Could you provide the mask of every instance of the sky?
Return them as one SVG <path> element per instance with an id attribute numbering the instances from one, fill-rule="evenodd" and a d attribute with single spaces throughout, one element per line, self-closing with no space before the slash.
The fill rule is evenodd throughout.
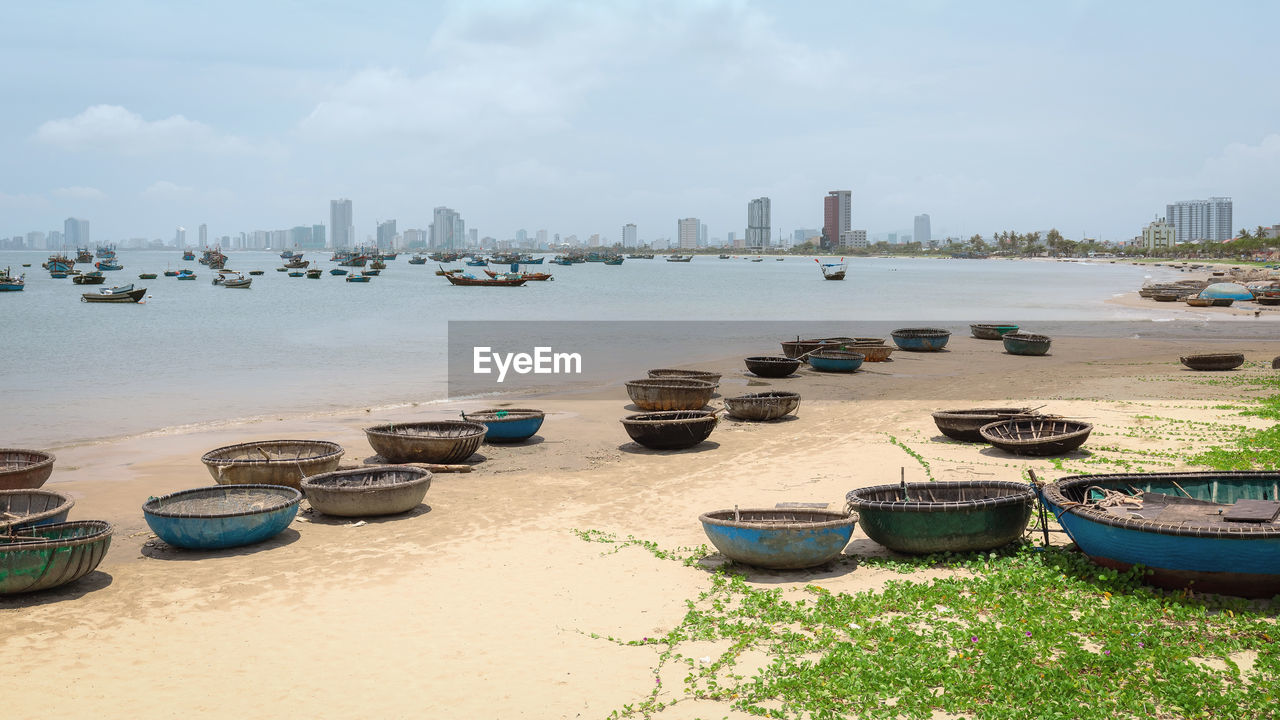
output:
<path id="1" fill-rule="evenodd" d="M 175 227 L 208 224 L 211 237 L 327 222 L 330 198 L 351 198 L 357 237 L 372 235 L 377 221 L 396 218 L 399 229 L 428 227 L 434 206 L 454 207 L 481 236 L 509 239 L 519 229 L 620 239 L 622 225 L 634 221 L 643 240 L 675 236 L 678 218 L 699 217 L 714 238 L 744 231 L 749 199 L 771 197 L 773 235 L 822 226 L 822 196 L 834 188 L 853 191 L 853 227 L 872 233 L 910 231 L 914 214 L 929 213 L 935 237 L 1057 228 L 1070 238 L 1131 239 L 1171 201 L 1232 196 L 1235 228 L 1280 224 L 1280 95 L 1277 91 L 1279 2 L 860 2 L 767 2 L 696 0 L 509 2 L 10 2 L 0 33 L 0 237 L 61 228 L 68 215 L 90 219 L 93 239 L 173 238 Z"/>

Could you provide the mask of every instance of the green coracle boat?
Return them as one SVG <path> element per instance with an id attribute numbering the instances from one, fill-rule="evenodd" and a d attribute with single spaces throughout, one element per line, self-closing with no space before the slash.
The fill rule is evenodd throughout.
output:
<path id="1" fill-rule="evenodd" d="M 75 581 L 95 570 L 109 549 L 113 530 L 111 524 L 104 521 L 89 520 L 45 525 L 24 530 L 15 535 L 0 535 L 0 595 L 31 592 L 53 588 Z"/>
<path id="2" fill-rule="evenodd" d="M 1011 481 L 961 481 L 880 485 L 853 490 L 847 494 L 848 509 L 858 513 L 864 531 L 871 539 L 892 550 L 903 553 L 920 554 L 990 550 L 1010 543 L 1023 534 L 1035 502 L 1035 492 L 1029 485 Z"/>

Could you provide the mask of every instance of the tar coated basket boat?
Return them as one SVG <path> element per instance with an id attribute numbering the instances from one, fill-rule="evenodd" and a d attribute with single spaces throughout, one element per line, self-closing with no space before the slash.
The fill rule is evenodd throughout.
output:
<path id="1" fill-rule="evenodd" d="M 974 338 L 988 340 L 1000 340 L 1007 333 L 1016 332 L 1019 330 L 1019 326 L 1015 324 L 970 324 L 971 333 Z"/>
<path id="2" fill-rule="evenodd" d="M 1040 457 L 1061 455 L 1078 449 L 1087 439 L 1093 427 L 1090 423 L 1047 416 L 1034 416 L 1015 418 L 994 422 L 979 429 L 983 440 L 1004 451 L 1015 455 Z"/>
<path id="3" fill-rule="evenodd" d="M 961 481 L 948 482 L 908 483 L 904 486 L 891 484 L 855 489 L 847 494 L 848 509 L 859 513 L 863 530 L 871 539 L 896 552 L 920 554 L 990 550 L 1007 544 L 1022 536 L 1035 503 L 1035 493 L 1029 484 L 1005 481 Z"/>
<path id="4" fill-rule="evenodd" d="M 823 350 L 810 354 L 806 360 L 813 369 L 823 372 L 844 373 L 851 373 L 855 371 L 863 364 L 865 357 L 861 352 L 853 352 L 841 350 Z"/>
<path id="5" fill-rule="evenodd" d="M 1157 587 L 1192 590 L 1258 598 L 1280 596 L 1280 501 L 1280 473 L 1272 471 L 1236 472 L 1144 473 L 1070 476 L 1041 488 L 1042 500 L 1077 547 L 1097 565 L 1123 570 L 1139 565 L 1147 568 L 1142 580 Z"/>
<path id="6" fill-rule="evenodd" d="M 1005 350 L 1010 354 L 1028 356 L 1044 356 L 1051 347 L 1051 338 L 1043 335 L 1021 332 L 1011 332 L 1004 335 L 1002 339 Z"/>
<path id="7" fill-rule="evenodd" d="M 715 412 L 699 410 L 686 410 L 684 411 L 664 411 L 636 414 L 625 417 L 621 422 L 629 436 L 637 443 L 647 448 L 657 450 L 680 450 L 694 447 L 707 439 L 718 422 Z"/>
<path id="8" fill-rule="evenodd" d="M 344 453 L 341 446 L 333 442 L 310 440 L 267 440 L 242 443 L 221 447 L 204 454 L 201 459 L 216 482 L 223 485 L 238 484 L 280 485 L 297 488 L 302 478 L 336 469 Z"/>
<path id="9" fill-rule="evenodd" d="M 32 592 L 54 588 L 78 580 L 96 569 L 109 549 L 113 531 L 112 525 L 104 521 L 86 520 L 51 524 L 30 528 L 17 535 L 0 535 L 0 595 Z"/>
<path id="10" fill-rule="evenodd" d="M 799 406 L 801 397 L 798 393 L 783 391 L 769 391 L 728 398 L 724 400 L 729 415 L 738 419 L 757 421 L 769 421 L 778 419 L 794 412 Z"/>
<path id="11" fill-rule="evenodd" d="M 15 490 L 0 490 L 0 534 L 16 532 L 33 526 L 65 522 L 75 502 L 70 496 L 57 491 L 38 489 L 19 489 Z"/>
<path id="12" fill-rule="evenodd" d="M 985 442 L 980 433 L 981 427 L 998 421 L 1035 414 L 1033 408 L 1023 407 L 1000 407 L 992 408 L 953 409 L 934 412 L 932 416 L 938 429 L 947 437 L 966 442 Z"/>
<path id="13" fill-rule="evenodd" d="M 487 427 L 480 423 L 452 420 L 432 421 L 389 424 L 366 428 L 365 433 L 372 448 L 388 463 L 405 463 L 414 462 L 450 464 L 464 461 L 476 452 L 486 435 Z"/>
<path id="14" fill-rule="evenodd" d="M 759 377 L 766 378 L 783 378 L 794 374 L 801 364 L 798 359 L 781 356 L 755 356 L 745 358 L 744 362 L 748 371 Z"/>
<path id="15" fill-rule="evenodd" d="M 735 562 L 768 569 L 804 569 L 824 564 L 839 557 L 851 538 L 858 517 L 841 512 L 818 509 L 730 509 L 704 513 L 699 519 L 708 538 L 721 554 Z"/>
<path id="16" fill-rule="evenodd" d="M 1241 366 L 1245 359 L 1243 353 L 1216 353 L 1212 354 L 1197 354 L 1180 357 L 1180 362 L 1185 366 L 1193 370 L 1202 371 L 1225 371 L 1234 369 Z"/>
<path id="17" fill-rule="evenodd" d="M 722 374 L 717 372 L 700 370 L 692 370 L 665 368 L 652 369 L 647 372 L 649 378 L 690 378 L 718 384 L 721 380 Z"/>
<path id="18" fill-rule="evenodd" d="M 405 513 L 421 504 L 431 484 L 432 474 L 423 468 L 399 465 L 386 465 L 335 471 L 310 477 L 302 481 L 302 488 L 312 508 L 324 514 L 345 517 L 381 516 Z"/>
<path id="19" fill-rule="evenodd" d="M 713 383 L 691 378 L 649 378 L 627 382 L 626 387 L 629 397 L 636 406 L 642 410 L 653 412 L 660 411 L 699 410 L 708 404 L 717 386 Z"/>
<path id="20" fill-rule="evenodd" d="M 37 450 L 10 448 L 0 449 L 0 489 L 32 489 L 41 487 L 50 476 L 56 459 L 53 454 Z"/>
<path id="21" fill-rule="evenodd" d="M 902 328 L 892 331 L 891 336 L 898 348 L 903 350 L 917 352 L 934 352 L 942 350 L 948 342 L 951 335 L 950 331 L 939 328 Z"/>
<path id="22" fill-rule="evenodd" d="M 284 530 L 295 518 L 302 495 L 298 489 L 286 486 L 254 484 L 238 485 L 211 486 L 185 490 L 150 499 L 143 505 L 144 519 L 158 537 L 170 545 L 190 549 L 222 549 L 253 544 L 272 538 Z"/>

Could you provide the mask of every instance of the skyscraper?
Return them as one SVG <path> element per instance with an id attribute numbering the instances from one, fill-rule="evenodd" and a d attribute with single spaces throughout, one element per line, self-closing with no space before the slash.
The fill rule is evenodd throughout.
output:
<path id="1" fill-rule="evenodd" d="M 207 224 L 202 223 L 199 227 L 198 230 L 199 247 L 207 247 Z"/>
<path id="2" fill-rule="evenodd" d="M 393 249 L 396 232 L 396 220 L 392 219 L 386 221 L 377 223 L 376 247 L 379 249 Z"/>
<path id="3" fill-rule="evenodd" d="M 624 224 L 622 231 L 622 247 L 633 247 L 637 246 L 637 226 L 633 223 Z"/>
<path id="4" fill-rule="evenodd" d="M 516 245 L 519 247 L 523 247 L 527 241 L 527 231 L 523 228 L 516 231 L 515 238 Z"/>
<path id="5" fill-rule="evenodd" d="M 1184 201 L 1167 205 L 1166 221 L 1174 227 L 1177 242 L 1225 241 L 1233 237 L 1232 221 L 1233 207 L 1232 199 L 1228 197 L 1211 197 L 1207 200 Z"/>
<path id="6" fill-rule="evenodd" d="M 72 217 L 65 219 L 64 224 L 63 241 L 67 246 L 77 248 L 88 247 L 90 242 L 89 221 Z"/>
<path id="7" fill-rule="evenodd" d="M 186 231 L 185 227 L 180 226 L 176 228 L 174 239 L 175 248 L 186 248 Z"/>
<path id="8" fill-rule="evenodd" d="M 433 222 L 430 229 L 431 236 L 430 241 L 430 248 L 447 250 L 462 249 L 465 245 L 465 240 L 462 221 L 458 213 L 447 207 L 441 206 L 435 208 L 433 212 Z"/>
<path id="9" fill-rule="evenodd" d="M 546 248 L 547 244 L 547 231 L 544 229 L 538 229 L 536 236 L 537 247 L 540 249 Z"/>
<path id="10" fill-rule="evenodd" d="M 331 200 L 330 209 L 330 221 L 329 226 L 334 248 L 348 248 L 353 246 L 355 240 L 352 209 L 352 202 L 348 199 Z"/>
<path id="11" fill-rule="evenodd" d="M 921 214 L 914 217 L 914 226 L 913 239 L 918 242 L 923 246 L 927 246 L 931 239 L 931 226 L 929 214 Z"/>
<path id="12" fill-rule="evenodd" d="M 771 237 L 771 203 L 769 197 L 761 197 L 748 202 L 748 220 L 746 234 L 746 248 L 751 249 L 762 249 L 769 246 Z"/>
<path id="13" fill-rule="evenodd" d="M 326 230 L 324 224 L 317 224 L 312 226 L 311 241 L 310 249 L 322 249 L 326 247 Z"/>
<path id="14" fill-rule="evenodd" d="M 839 244 L 843 233 L 847 233 L 851 228 L 851 190 L 835 190 L 828 193 L 824 200 L 824 220 L 823 231 L 827 239 L 824 249 L 829 249 Z"/>
<path id="15" fill-rule="evenodd" d="M 678 241 L 680 249 L 694 249 L 698 247 L 698 242 L 701 224 L 697 218 L 686 218 L 678 220 Z"/>

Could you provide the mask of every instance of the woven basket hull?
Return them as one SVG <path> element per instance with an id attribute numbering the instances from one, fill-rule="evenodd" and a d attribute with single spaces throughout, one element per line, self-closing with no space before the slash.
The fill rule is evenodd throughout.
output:
<path id="1" fill-rule="evenodd" d="M 896 552 L 915 554 L 980 551 L 1001 547 L 1015 540 L 1023 534 L 1035 502 L 1035 495 L 1028 485 L 1011 482 L 989 481 L 970 483 L 908 483 L 906 500 L 901 500 L 901 485 L 884 485 L 854 490 L 847 495 L 849 507 L 858 512 L 864 532 L 873 540 Z"/>
<path id="2" fill-rule="evenodd" d="M 365 429 L 370 446 L 388 463 L 422 462 L 427 463 L 456 463 L 464 461 L 477 451 L 487 432 L 487 428 L 483 424 L 454 421 L 400 424 Z M 409 434 L 391 431 L 392 427 L 405 431 L 448 428 L 467 433 L 454 437 Z"/>
<path id="3" fill-rule="evenodd" d="M 538 432 L 544 421 L 545 413 L 539 410 L 529 409 L 489 409 L 463 415 L 466 420 L 486 425 L 487 431 L 483 441 L 490 443 L 517 443 L 528 439 Z M 498 412 L 505 412 L 505 415 L 499 416 Z"/>
<path id="4" fill-rule="evenodd" d="M 1045 336 L 1016 333 L 1008 333 L 1002 339 L 1005 350 L 1010 354 L 1028 356 L 1044 356 L 1051 347 L 1051 339 Z"/>
<path id="5" fill-rule="evenodd" d="M 1031 413 L 1031 408 L 982 408 L 951 410 L 946 410 L 933 413 L 932 416 L 938 429 L 947 437 L 966 442 L 985 442 L 980 433 L 981 426 L 1002 420 Z"/>
<path id="6" fill-rule="evenodd" d="M 278 535 L 292 522 L 298 510 L 301 493 L 295 488 L 284 486 L 251 485 L 234 487 L 220 486 L 191 489 L 152 499 L 143 506 L 144 518 L 156 535 L 170 545 L 190 549 L 223 549 L 259 543 Z M 239 503 L 233 505 L 225 512 L 212 512 L 199 515 L 166 515 L 165 506 L 173 502 L 193 498 L 217 497 L 219 492 L 224 493 L 223 497 L 260 495 L 266 507 L 259 511 L 243 511 Z"/>
<path id="7" fill-rule="evenodd" d="M 0 491 L 0 533 L 10 532 L 36 526 L 65 522 L 75 502 L 70 496 L 54 491 L 34 489 Z"/>
<path id="8" fill-rule="evenodd" d="M 833 351 L 820 351 L 808 356 L 808 363 L 813 369 L 824 372 L 845 373 L 851 373 L 855 371 L 863 364 L 865 357 L 861 352 Z"/>
<path id="9" fill-rule="evenodd" d="M 1019 326 L 1012 324 L 971 324 L 970 327 L 972 336 L 977 339 L 992 340 L 1000 340 L 1004 334 L 1018 331 Z"/>
<path id="10" fill-rule="evenodd" d="M 783 378 L 794 374 L 801 364 L 799 360 L 792 358 L 772 356 L 763 356 L 759 357 L 749 357 L 744 360 L 747 370 L 759 377 L 766 378 Z"/>
<path id="11" fill-rule="evenodd" d="M 1080 448 L 1091 433 L 1092 424 L 1075 422 L 1063 424 L 1063 421 L 1039 420 L 1034 418 L 1005 420 L 983 426 L 980 431 L 983 440 L 995 447 L 1011 454 L 1023 456 L 1044 457 L 1066 454 Z M 1012 425 L 1031 426 L 1035 423 L 1046 423 L 1062 429 L 1046 432 L 1039 436 L 1025 439 L 1010 439 L 997 434 L 1001 428 Z"/>
<path id="12" fill-rule="evenodd" d="M 777 509 L 731 510 L 707 513 L 699 517 L 705 533 L 720 553 L 734 562 L 770 569 L 800 569 L 818 566 L 839 557 L 851 538 L 857 518 L 833 511 L 801 511 Z"/>
<path id="13" fill-rule="evenodd" d="M 730 415 L 739 419 L 755 421 L 768 421 L 778 419 L 793 412 L 798 408 L 800 401 L 799 393 L 783 392 L 767 392 L 725 399 L 725 405 Z"/>
<path id="14" fill-rule="evenodd" d="M 333 472 L 311 477 L 303 481 L 302 488 L 311 506 L 316 510 L 327 515 L 346 517 L 361 517 L 400 514 L 411 510 L 421 504 L 430 486 L 432 477 L 430 472 L 420 468 L 396 466 L 385 466 Z M 376 484 L 363 484 L 368 479 Z"/>
<path id="15" fill-rule="evenodd" d="M 896 330 L 890 335 L 899 349 L 916 352 L 934 352 L 942 350 L 947 344 L 951 335 L 949 331 L 927 328 L 914 328 L 908 329 Z"/>
<path id="16" fill-rule="evenodd" d="M 1181 363 L 1192 370 L 1205 371 L 1223 371 L 1235 369 L 1244 363 L 1244 354 L 1222 353 L 1220 354 L 1207 354 L 1184 356 L 1179 359 Z"/>
<path id="17" fill-rule="evenodd" d="M 41 487 L 50 477 L 56 457 L 52 454 L 34 450 L 16 449 L 0 449 L 0 468 L 12 468 L 0 470 L 0 490 L 17 489 L 33 489 Z"/>
<path id="18" fill-rule="evenodd" d="M 237 444 L 216 449 L 205 454 L 202 459 L 214 480 L 221 485 L 261 484 L 299 488 L 301 480 L 308 476 L 336 470 L 344 452 L 341 447 L 332 442 L 304 440 L 272 440 Z"/>
<path id="19" fill-rule="evenodd" d="M 855 344 L 842 346 L 844 349 L 864 355 L 864 362 L 884 362 L 889 360 L 894 348 L 886 345 L 872 345 Z"/>
<path id="20" fill-rule="evenodd" d="M 0 594 L 33 592 L 53 588 L 75 581 L 95 570 L 105 556 L 110 546 L 113 529 L 110 524 L 102 521 L 81 521 L 46 525 L 31 529 L 30 534 L 45 538 L 46 542 L 0 544 Z"/>
<path id="21" fill-rule="evenodd" d="M 719 383 L 722 377 L 721 373 L 697 370 L 665 369 L 652 369 L 647 372 L 649 378 L 685 378 L 701 380 L 717 384 Z"/>
<path id="22" fill-rule="evenodd" d="M 635 381 L 627 383 L 627 390 L 631 400 L 640 409 L 651 412 L 662 411 L 699 410 L 709 403 L 716 387 L 713 383 L 698 380 L 680 379 L 653 379 L 649 381 Z"/>
<path id="23" fill-rule="evenodd" d="M 621 421 L 626 431 L 633 441 L 647 448 L 657 450 L 679 450 L 694 447 L 707 439 L 717 424 L 717 419 L 713 413 L 699 410 L 693 411 L 660 412 L 632 415 Z"/>

